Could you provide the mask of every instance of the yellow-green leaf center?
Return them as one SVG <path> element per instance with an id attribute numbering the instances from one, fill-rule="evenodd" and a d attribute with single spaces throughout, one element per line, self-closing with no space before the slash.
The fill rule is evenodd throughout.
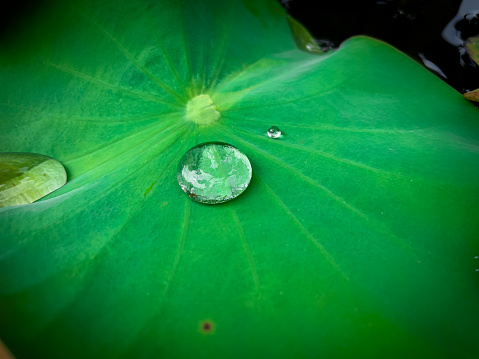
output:
<path id="1" fill-rule="evenodd" d="M 186 109 L 186 119 L 195 123 L 203 126 L 207 126 L 217 121 L 221 115 L 216 109 L 215 105 L 209 95 L 203 94 L 195 97 L 188 101 Z"/>

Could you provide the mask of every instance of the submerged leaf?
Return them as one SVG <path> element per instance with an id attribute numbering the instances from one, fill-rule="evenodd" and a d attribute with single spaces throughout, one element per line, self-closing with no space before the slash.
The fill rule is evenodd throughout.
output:
<path id="1" fill-rule="evenodd" d="M 41 43 L 17 39 L 32 50 L 2 52 L 0 79 L 0 150 L 45 153 L 63 162 L 71 178 L 65 186 L 35 204 L 0 209 L 0 336 L 19 359 L 34 357 L 62 358 L 177 357 L 353 357 L 384 358 L 425 357 L 478 357 L 478 281 L 479 229 L 479 124 L 477 110 L 459 94 L 395 49 L 369 38 L 350 38 L 340 49 L 318 56 L 297 50 L 283 12 L 275 1 L 84 1 L 72 6 L 60 1 L 48 7 L 49 16 L 30 24 L 29 34 L 41 36 Z M 175 170 L 182 155 L 192 146 L 209 141 L 227 142 L 246 153 L 254 170 L 249 188 L 233 201 L 211 207 L 192 201 L 179 189 Z M 264 132 L 275 125 L 288 135 L 276 141 Z M 200 95 L 207 105 L 188 109 L 188 102 Z"/>
<path id="2" fill-rule="evenodd" d="M 476 90 L 464 93 L 463 95 L 467 100 L 476 101 L 474 102 L 479 102 L 479 89 Z"/>
<path id="3" fill-rule="evenodd" d="M 467 52 L 469 56 L 473 59 L 475 63 L 479 65 L 479 36 L 475 36 L 467 39 L 465 43 L 466 52 Z"/>

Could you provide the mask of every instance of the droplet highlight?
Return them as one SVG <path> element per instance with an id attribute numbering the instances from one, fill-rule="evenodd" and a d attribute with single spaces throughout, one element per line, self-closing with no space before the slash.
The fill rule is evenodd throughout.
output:
<path id="1" fill-rule="evenodd" d="M 282 131 L 276 126 L 272 126 L 268 129 L 267 134 L 270 138 L 276 139 L 278 138 L 282 135 Z"/>
<path id="2" fill-rule="evenodd" d="M 60 162 L 50 157 L 44 155 L 31 153 L 0 153 L 0 208 L 3 207 L 27 204 L 31 203 L 43 197 L 61 187 L 66 183 L 67 177 L 66 171 Z"/>
<path id="3" fill-rule="evenodd" d="M 198 202 L 208 204 L 216 204 L 225 202 L 233 199 L 237 197 L 246 190 L 251 180 L 252 174 L 252 168 L 249 160 L 246 155 L 234 146 L 220 142 L 208 142 L 196 146 L 187 151 L 180 160 L 177 169 L 177 179 L 180 186 L 185 193 L 192 199 Z"/>

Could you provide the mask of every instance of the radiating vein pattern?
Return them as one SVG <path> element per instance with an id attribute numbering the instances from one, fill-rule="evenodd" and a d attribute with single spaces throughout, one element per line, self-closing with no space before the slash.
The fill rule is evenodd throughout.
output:
<path id="1" fill-rule="evenodd" d="M 389 176 L 395 176 L 396 174 L 376 168 L 360 163 L 343 158 L 338 157 L 315 149 L 309 148 L 291 143 L 287 142 L 277 142 L 274 144 L 285 146 L 296 149 L 302 151 L 313 153 L 318 155 L 332 160 L 338 162 L 343 163 L 361 168 L 372 172 L 376 174 L 384 175 Z M 262 141 L 268 141 L 268 138 L 242 130 L 237 130 L 240 132 L 251 138 L 252 137 L 258 139 Z"/>
<path id="2" fill-rule="evenodd" d="M 250 143 L 230 133 L 224 134 L 240 142 L 249 148 L 254 150 L 281 166 L 286 168 L 291 171 L 292 171 L 298 175 L 298 178 L 300 178 L 309 184 L 320 189 L 326 193 L 330 197 L 345 207 L 349 210 L 353 212 L 363 219 L 368 220 L 368 216 L 359 210 L 348 203 L 342 198 L 331 191 L 322 185 L 316 180 L 309 177 L 305 175 L 297 169 L 285 163 L 275 156 L 272 155 L 255 147 Z"/>
<path id="3" fill-rule="evenodd" d="M 32 152 L 51 156 L 65 165 L 69 180 L 64 187 L 31 205 L 0 208 L 0 335 L 19 357 L 71 358 L 310 357 L 384 357 L 388 352 L 392 357 L 477 358 L 478 295 L 475 289 L 479 231 L 479 174 L 477 110 L 465 104 L 460 96 L 397 51 L 378 41 L 364 38 L 349 39 L 338 49 L 320 57 L 297 50 L 279 2 L 272 0 L 91 1 L 81 0 L 72 5 L 53 1 L 36 20 L 24 25 L 27 36 L 17 33 L 22 53 L 13 48 L 0 54 L 0 152 Z M 253 174 L 247 190 L 240 197 L 216 206 L 194 202 L 183 193 L 176 179 L 177 163 L 188 149 L 208 141 L 223 141 L 241 150 L 250 160 Z M 282 130 L 281 138 L 270 138 L 265 131 L 276 125 Z"/>
<path id="4" fill-rule="evenodd" d="M 151 73 L 148 69 L 138 62 L 130 52 L 122 45 L 118 39 L 100 25 L 89 18 L 87 18 L 95 27 L 99 29 L 101 33 L 112 41 L 125 56 L 137 69 L 143 73 L 150 79 L 160 87 L 165 90 L 170 94 L 177 98 L 181 102 L 179 103 L 184 103 L 185 99 L 183 98 L 174 91 L 166 84 L 157 77 Z"/>
<path id="5" fill-rule="evenodd" d="M 348 276 L 344 273 L 331 255 L 326 250 L 320 242 L 305 228 L 294 214 L 288 208 L 281 200 L 275 192 L 262 180 L 260 180 L 261 185 L 266 189 L 270 196 L 272 196 L 277 204 L 282 207 L 284 211 L 292 220 L 295 224 L 306 237 L 307 239 L 311 241 L 320 252 L 325 258 L 334 268 L 340 272 L 343 277 L 347 280 L 349 280 Z"/>
<path id="6" fill-rule="evenodd" d="M 73 69 L 60 65 L 52 63 L 45 63 L 59 70 L 70 74 L 74 76 L 92 83 L 98 86 L 108 89 L 121 91 L 133 96 L 141 98 L 146 100 L 158 102 L 169 105 L 175 107 L 180 107 L 180 105 L 173 103 L 171 103 L 155 95 L 134 90 L 133 90 L 115 85 L 113 85 L 101 80 L 77 70 Z"/>
<path id="7" fill-rule="evenodd" d="M 231 208 L 231 214 L 234 222 L 237 229 L 238 234 L 241 239 L 243 246 L 244 253 L 247 258 L 251 270 L 251 274 L 258 297 L 260 297 L 260 283 L 258 275 L 254 258 L 249 244 L 248 245 L 248 240 L 245 235 L 241 223 L 235 210 Z"/>

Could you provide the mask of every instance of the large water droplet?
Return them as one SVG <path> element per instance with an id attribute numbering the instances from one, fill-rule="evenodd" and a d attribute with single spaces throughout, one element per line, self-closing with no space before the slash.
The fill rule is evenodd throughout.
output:
<path id="1" fill-rule="evenodd" d="M 209 204 L 215 204 L 225 202 L 235 198 L 241 194 L 248 186 L 250 182 L 252 174 L 252 168 L 249 160 L 245 154 L 233 146 L 225 143 L 217 142 L 208 142 L 196 146 L 187 151 L 180 160 L 177 170 L 177 178 L 180 186 L 189 197 L 198 202 Z"/>
<path id="2" fill-rule="evenodd" d="M 282 133 L 280 129 L 276 126 L 273 126 L 268 129 L 267 134 L 269 137 L 275 139 L 280 137 Z"/>
<path id="3" fill-rule="evenodd" d="M 27 153 L 0 153 L 0 208 L 4 207 L 31 203 L 43 197 L 62 186 L 66 183 L 67 176 L 64 167 L 56 160 L 50 157 L 39 154 Z"/>

